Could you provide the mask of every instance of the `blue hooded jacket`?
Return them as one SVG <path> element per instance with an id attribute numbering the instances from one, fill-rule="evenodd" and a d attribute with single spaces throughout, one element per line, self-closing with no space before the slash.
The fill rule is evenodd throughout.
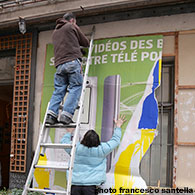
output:
<path id="1" fill-rule="evenodd" d="M 97 147 L 93 147 L 89 148 L 83 145 L 79 142 L 78 144 L 77 142 L 76 149 L 75 158 L 73 172 L 72 181 L 72 185 L 99 185 L 105 182 L 106 180 L 106 156 L 110 153 L 120 144 L 121 134 L 121 128 L 115 128 L 114 133 L 111 139 L 107 142 L 101 142 L 101 144 Z M 61 143 L 71 144 L 71 133 L 66 133 L 61 140 Z M 70 155 L 70 149 L 66 149 L 66 153 L 67 151 Z"/>

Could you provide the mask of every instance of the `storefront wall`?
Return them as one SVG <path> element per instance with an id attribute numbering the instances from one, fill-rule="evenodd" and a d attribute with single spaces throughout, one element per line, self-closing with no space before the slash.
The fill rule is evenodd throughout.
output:
<path id="1" fill-rule="evenodd" d="M 195 51 L 195 31 L 185 32 L 179 34 L 179 58 L 178 62 L 179 66 L 179 82 L 178 105 L 178 152 L 177 175 L 177 186 L 191 186 L 195 189 L 195 176 L 192 170 L 195 169 L 194 161 L 195 157 L 195 134 L 194 130 L 195 120 L 195 76 L 194 78 L 195 70 Z"/>
<path id="2" fill-rule="evenodd" d="M 176 91 L 175 96 L 175 130 L 174 128 L 175 138 L 174 171 L 174 179 L 173 186 L 182 187 L 186 186 L 195 188 L 195 178 L 191 171 L 194 170 L 195 150 L 195 145 L 193 142 L 195 135 L 193 129 L 195 118 L 195 107 L 194 109 L 195 101 L 195 78 L 193 75 L 195 74 L 194 63 L 194 53 L 195 47 L 193 44 L 195 40 L 195 33 L 191 32 L 191 30 L 195 29 L 195 19 L 194 21 L 195 14 L 182 14 L 178 15 L 158 17 L 128 20 L 105 23 L 95 25 L 96 29 L 95 39 L 99 39 L 112 37 L 131 36 L 135 36 L 151 34 L 163 34 L 164 36 L 163 56 L 174 56 L 176 60 L 175 61 L 175 78 L 176 76 L 175 87 Z M 36 144 L 40 127 L 40 113 L 43 79 L 46 50 L 46 45 L 51 42 L 52 31 L 44 31 L 39 33 L 37 56 L 36 84 L 35 91 L 36 96 L 35 100 L 34 127 L 34 148 Z M 92 25 L 87 26 L 80 26 L 84 33 L 88 34 L 92 30 Z M 182 31 L 190 31 L 191 33 L 186 34 Z M 189 102 L 188 107 L 183 104 L 188 102 Z M 182 145 L 183 142 L 187 143 L 186 145 Z"/>

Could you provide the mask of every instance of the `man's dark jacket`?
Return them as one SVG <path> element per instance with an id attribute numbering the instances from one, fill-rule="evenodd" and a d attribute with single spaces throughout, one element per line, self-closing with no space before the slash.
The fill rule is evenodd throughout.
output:
<path id="1" fill-rule="evenodd" d="M 73 24 L 62 18 L 61 18 L 56 21 L 56 23 L 57 23 L 54 31 L 52 37 L 54 48 L 55 65 L 57 68 L 57 66 L 66 62 L 72 61 L 76 59 L 80 59 L 82 58 L 82 54 L 80 48 L 80 46 L 87 47 L 89 46 L 89 41 L 81 31 L 79 27 L 77 25 Z"/>

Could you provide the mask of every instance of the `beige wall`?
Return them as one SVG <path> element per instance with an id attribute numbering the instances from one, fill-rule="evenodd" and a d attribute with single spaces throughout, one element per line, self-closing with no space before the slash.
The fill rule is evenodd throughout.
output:
<path id="1" fill-rule="evenodd" d="M 164 57 L 165 55 L 170 56 L 174 56 L 175 54 L 175 36 L 164 36 L 163 43 L 163 53 Z"/>
<path id="2" fill-rule="evenodd" d="M 190 187 L 194 189 L 195 189 L 195 175 L 194 173 L 195 167 L 194 163 L 195 159 L 195 148 L 193 147 L 184 146 L 180 146 L 178 149 L 178 155 L 177 170 L 176 181 L 177 187 Z"/>
<path id="3" fill-rule="evenodd" d="M 179 37 L 179 85 L 195 85 L 195 32 L 191 34 L 180 34 Z"/>
<path id="4" fill-rule="evenodd" d="M 195 124 L 195 89 L 181 89 L 179 90 L 178 101 L 178 143 L 195 143 L 195 128 L 194 130 Z M 195 190 L 195 174 L 194 176 L 195 165 L 194 160 L 195 162 L 195 146 L 185 145 L 181 145 L 179 144 L 178 148 L 177 163 L 176 182 L 177 186 L 183 186 L 181 187 L 189 186 L 194 188 Z M 187 74 L 191 74 L 190 68 Z M 186 80 L 188 79 L 187 77 Z"/>
<path id="5" fill-rule="evenodd" d="M 195 142 L 195 89 L 186 89 L 182 90 L 179 90 L 178 103 L 178 125 L 179 129 L 178 136 L 178 142 L 186 142 L 190 143 L 191 142 Z M 186 79 L 188 79 L 187 77 Z M 195 151 L 195 148 L 194 149 Z M 195 169 L 195 166 L 194 167 Z"/>
<path id="6" fill-rule="evenodd" d="M 182 30 L 187 30 L 195 28 L 195 14 L 184 14 L 180 15 L 174 16 L 169 16 L 150 18 L 137 19 L 124 21 L 113 22 L 95 25 L 96 27 L 96 32 L 95 39 L 104 38 L 126 36 L 133 36 L 146 34 L 166 32 Z M 179 136 L 179 140 L 186 141 L 193 141 L 195 137 L 194 129 L 195 113 L 193 109 L 195 104 L 195 97 L 192 101 L 190 98 L 195 96 L 194 90 L 190 91 L 182 91 L 179 93 L 178 102 L 179 121 L 178 126 Z M 179 83 L 184 85 L 195 85 L 195 81 L 193 63 L 193 59 L 195 56 L 193 53 L 195 50 L 192 39 L 194 40 L 195 35 L 181 35 L 179 38 Z M 36 88 L 35 113 L 35 120 L 34 125 L 35 127 L 34 144 L 36 144 L 39 126 L 41 98 L 43 81 L 43 75 L 45 60 L 46 48 L 46 44 L 51 42 L 51 37 L 52 31 L 48 31 L 39 33 L 39 40 L 37 62 Z M 183 186 L 195 187 L 195 179 L 192 173 L 193 161 L 195 160 L 194 147 L 185 147 L 187 148 L 180 147 L 178 151 L 177 174 L 176 172 L 177 184 L 178 187 Z M 164 39 L 163 55 L 175 55 L 175 36 L 165 36 Z M 89 33 L 92 28 L 91 24 L 90 26 L 82 26 L 81 28 L 85 33 Z M 182 113 L 187 114 L 189 113 L 189 120 L 186 124 L 185 118 L 183 118 Z M 188 101 L 191 101 L 189 105 L 185 106 Z M 182 156 L 184 151 L 186 156 Z M 188 127 L 185 127 L 187 123 Z"/>
<path id="7" fill-rule="evenodd" d="M 178 141 L 179 145 L 178 150 L 178 154 L 176 182 L 178 186 L 189 186 L 195 188 L 195 177 L 194 173 L 195 167 L 194 160 L 195 162 L 195 144 L 192 146 L 195 141 L 195 133 L 194 129 L 195 125 L 195 43 L 195 32 L 185 34 L 180 32 L 179 39 L 179 59 L 178 63 L 179 67 L 179 85 L 183 88 L 179 88 L 178 101 Z"/>
<path id="8" fill-rule="evenodd" d="M 190 30 L 195 28 L 195 13 L 191 13 L 193 14 L 183 14 L 170 16 L 156 17 L 144 18 L 140 19 L 126 20 L 115 22 L 104 23 L 95 25 L 96 27 L 96 38 L 106 38 L 110 37 L 127 36 L 134 35 L 147 34 L 163 32 L 169 32 L 186 30 Z M 92 28 L 89 26 L 83 26 L 84 30 L 88 31 Z"/>

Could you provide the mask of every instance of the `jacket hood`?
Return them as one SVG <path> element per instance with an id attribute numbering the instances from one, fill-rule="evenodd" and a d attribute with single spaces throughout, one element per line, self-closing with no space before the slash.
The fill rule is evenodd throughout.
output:
<path id="1" fill-rule="evenodd" d="M 68 23 L 68 21 L 62 18 L 60 18 L 56 21 L 56 25 L 55 29 L 59 29 L 60 28 L 66 24 Z"/>

